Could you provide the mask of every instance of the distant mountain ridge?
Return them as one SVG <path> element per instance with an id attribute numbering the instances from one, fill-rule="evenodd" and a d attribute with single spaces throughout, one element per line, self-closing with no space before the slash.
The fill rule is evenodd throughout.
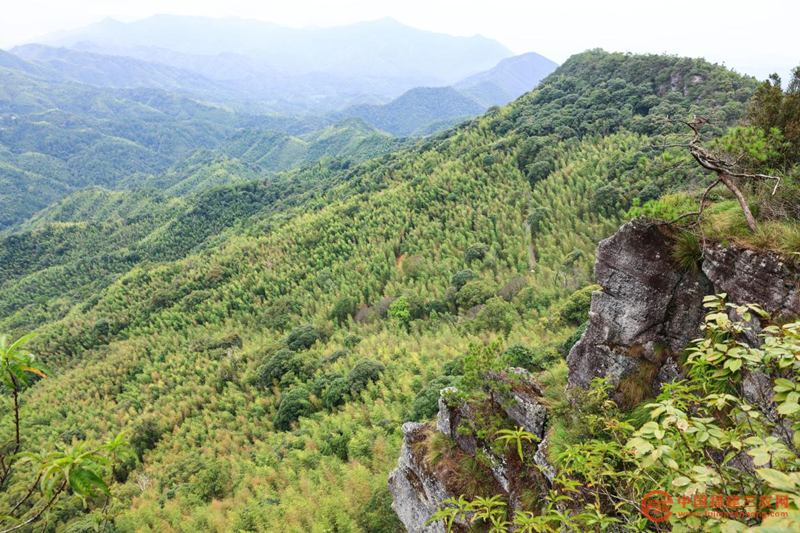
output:
<path id="1" fill-rule="evenodd" d="M 557 68 L 558 64 L 545 57 L 533 52 L 530 52 L 502 60 L 491 69 L 468 77 L 454 84 L 455 88 L 473 98 L 478 102 L 486 106 L 499 105 L 504 105 L 535 88 L 538 83 Z"/>
<path id="2" fill-rule="evenodd" d="M 332 94 L 341 97 L 365 93 L 394 97 L 414 87 L 448 85 L 467 76 L 490 68 L 513 53 L 498 42 L 481 36 L 458 37 L 415 29 L 388 18 L 329 28 L 292 29 L 265 22 L 231 18 L 219 19 L 165 15 L 156 15 L 136 22 L 124 23 L 110 19 L 76 30 L 46 36 L 41 40 L 45 44 L 109 55 L 121 55 L 159 62 L 198 73 L 213 80 L 235 82 L 238 90 L 248 87 L 277 99 L 288 94 L 307 99 Z"/>
<path id="3" fill-rule="evenodd" d="M 483 112 L 486 108 L 453 88 L 449 87 L 421 87 L 410 90 L 387 104 L 379 105 L 364 105 L 354 106 L 343 111 L 341 115 L 360 117 L 379 129 L 397 135 L 419 135 L 422 129 L 434 122 L 449 121 L 451 125 L 455 120 L 471 117 Z"/>
<path id="4" fill-rule="evenodd" d="M 142 60 L 130 57 L 106 55 L 38 44 L 28 44 L 13 48 L 11 52 L 14 56 L 52 70 L 52 72 L 40 72 L 41 75 L 52 77 L 53 72 L 59 73 L 63 79 L 100 87 L 117 88 L 136 88 L 141 87 L 156 88 L 176 92 L 208 93 L 212 91 L 227 91 L 224 86 L 213 80 L 190 70 L 174 67 L 157 62 Z"/>
<path id="5" fill-rule="evenodd" d="M 238 111 L 292 115 L 327 114 L 363 104 L 382 105 L 414 88 L 453 86 L 484 108 L 507 103 L 532 88 L 558 65 L 537 54 L 514 55 L 499 42 L 480 36 L 458 37 L 416 29 L 389 18 L 335 27 L 296 29 L 260 21 L 241 19 L 156 15 L 130 23 L 107 19 L 88 26 L 43 37 L 41 43 L 21 45 L 12 49 L 12 53 L 42 69 L 42 74 L 49 79 L 80 82 L 101 87 L 122 88 L 148 87 L 172 91 L 227 105 Z M 452 125 L 452 114 L 433 118 Z M 464 115 L 478 114 L 476 107 Z"/>
<path id="6" fill-rule="evenodd" d="M 331 99 L 330 105 L 317 108 L 318 112 L 331 114 L 320 117 L 321 126 L 344 117 L 361 117 L 375 127 L 396 135 L 428 135 L 482 112 L 490 106 L 508 103 L 536 86 L 540 80 L 555 69 L 557 64 L 538 54 L 529 53 L 504 59 L 490 69 L 468 77 L 454 84 L 456 91 L 422 87 L 412 89 L 391 100 L 374 93 L 359 94 L 356 86 L 348 86 L 349 82 L 321 72 L 298 78 L 281 78 L 273 71 L 253 71 L 246 80 L 228 81 L 211 79 L 198 71 L 208 70 L 212 75 L 223 75 L 219 69 L 224 65 L 234 70 L 243 65 L 247 68 L 260 68 L 252 59 L 232 53 L 214 56 L 219 65 L 209 65 L 203 58 L 161 49 L 148 49 L 147 57 L 153 56 L 156 60 L 135 58 L 130 56 L 101 54 L 82 50 L 98 48 L 94 45 L 83 43 L 76 49 L 33 44 L 19 46 L 0 56 L 0 65 L 33 74 L 52 81 L 81 83 L 98 87 L 121 89 L 152 88 L 170 91 L 232 106 L 236 109 L 259 113 L 276 109 L 285 114 L 304 114 L 306 102 L 302 92 L 320 83 L 330 88 L 340 82 L 346 84 L 333 91 L 343 91 Z M 361 89 L 382 93 L 383 87 L 373 86 Z M 191 63 L 191 70 L 171 65 L 171 61 L 176 64 Z"/>
<path id="7" fill-rule="evenodd" d="M 538 83 L 558 67 L 556 63 L 536 53 L 528 53 L 502 60 L 492 68 L 459 81 L 452 86 L 440 87 L 420 87 L 412 89 L 386 104 L 360 105 L 348 107 L 336 116 L 359 116 L 377 128 L 396 135 L 408 135 L 415 136 L 432 134 L 466 119 L 480 114 L 489 107 L 508 103 L 536 87 Z"/>

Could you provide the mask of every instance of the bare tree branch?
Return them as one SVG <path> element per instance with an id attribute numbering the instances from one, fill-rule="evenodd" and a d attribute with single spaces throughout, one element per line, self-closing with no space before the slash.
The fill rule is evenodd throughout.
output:
<path id="1" fill-rule="evenodd" d="M 699 224 L 703 211 L 705 204 L 706 198 L 710 191 L 720 183 L 721 183 L 721 179 L 717 179 L 708 186 L 703 193 L 700 199 L 699 204 L 698 210 L 696 212 L 692 212 L 686 213 L 669 222 L 669 224 L 673 224 L 684 218 L 691 216 L 697 216 L 697 224 Z"/>
<path id="2" fill-rule="evenodd" d="M 44 512 L 52 506 L 67 486 L 68 480 L 65 479 L 50 499 L 44 506 L 37 511 L 34 515 L 10 528 L 0 531 L 0 533 L 9 533 L 22 528 L 35 521 L 44 514 Z"/>

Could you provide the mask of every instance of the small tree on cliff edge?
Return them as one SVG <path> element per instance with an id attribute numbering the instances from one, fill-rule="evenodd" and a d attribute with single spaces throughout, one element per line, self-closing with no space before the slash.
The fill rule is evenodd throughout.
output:
<path id="1" fill-rule="evenodd" d="M 674 221 L 693 216 L 700 221 L 708 194 L 721 183 L 728 188 L 738 201 L 751 232 L 757 230 L 756 220 L 740 187 L 736 182 L 752 184 L 763 181 L 774 181 L 772 192 L 773 196 L 782 180 L 779 176 L 747 171 L 757 167 L 759 162 L 764 162 L 772 156 L 776 146 L 782 142 L 782 134 L 777 128 L 765 133 L 763 129 L 751 127 L 739 127 L 731 129 L 725 136 L 715 141 L 710 149 L 702 145 L 700 138 L 700 129 L 709 122 L 705 118 L 695 116 L 692 121 L 684 123 L 694 132 L 690 143 L 668 145 L 672 147 L 684 147 L 689 149 L 691 155 L 700 166 L 715 173 L 716 179 L 704 190 L 699 201 L 698 210 L 683 214 Z"/>

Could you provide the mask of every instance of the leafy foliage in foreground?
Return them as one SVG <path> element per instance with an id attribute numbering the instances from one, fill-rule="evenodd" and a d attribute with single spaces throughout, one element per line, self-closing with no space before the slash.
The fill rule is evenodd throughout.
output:
<path id="1" fill-rule="evenodd" d="M 46 528 L 48 518 L 69 503 L 69 494 L 73 495 L 72 503 L 81 502 L 85 508 L 89 501 L 105 500 L 102 510 L 93 516 L 98 526 L 107 527 L 110 518 L 108 505 L 113 497 L 104 478 L 113 475 L 120 462 L 131 456 L 124 435 L 120 434 L 101 446 L 93 449 L 85 442 L 70 442 L 71 446 L 63 446 L 40 452 L 33 450 L 22 427 L 20 395 L 38 379 L 45 378 L 51 372 L 23 347 L 33 337 L 29 335 L 12 342 L 3 334 L 0 338 L 0 394 L 12 420 L 12 436 L 8 443 L 4 443 L 0 452 L 0 488 L 9 489 L 8 507 L 0 507 L 0 525 L 4 533 L 38 526 L 42 521 Z"/>

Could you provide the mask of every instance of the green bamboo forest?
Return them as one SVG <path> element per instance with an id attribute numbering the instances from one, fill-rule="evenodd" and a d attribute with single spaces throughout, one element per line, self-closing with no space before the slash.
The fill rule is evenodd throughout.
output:
<path id="1" fill-rule="evenodd" d="M 0 531 L 395 533 L 405 531 L 386 482 L 401 453 L 404 423 L 436 420 L 442 388 L 457 387 L 472 402 L 488 402 L 487 372 L 522 366 L 536 378 L 548 408 L 549 461 L 560 472 L 549 493 L 530 494 L 513 513 L 494 493 L 480 457 L 445 463 L 462 498 L 432 517 L 432 531 L 796 531 L 800 521 L 800 328 L 790 320 L 773 322 L 763 350 L 742 347 L 736 323 L 724 323 L 725 300 L 709 300 L 708 342 L 683 355 L 687 378 L 667 390 L 667 398 L 644 391 L 632 402 L 612 401 L 600 381 L 576 401 L 568 392 L 567 355 L 586 329 L 593 290 L 602 290 L 593 274 L 597 245 L 630 220 L 670 221 L 701 206 L 702 217 L 686 217 L 667 227 L 676 237 L 672 261 L 695 270 L 701 247 L 713 243 L 800 259 L 800 67 L 792 79 L 760 81 L 698 58 L 614 53 L 596 49 L 574 55 L 518 100 L 491 108 L 426 135 L 397 137 L 359 116 L 321 120 L 244 112 L 158 89 L 103 88 L 50 78 L 7 57 L 0 64 L 0 319 L 4 404 L 0 428 Z M 766 457 L 745 480 L 726 462 L 701 481 L 721 493 L 788 493 L 790 518 L 646 521 L 637 505 L 648 490 L 702 483 L 688 473 L 709 463 L 703 447 L 710 435 L 720 449 L 752 449 Z M 765 366 L 774 377 L 781 420 L 750 435 L 748 408 L 738 404 L 734 374 L 715 371 L 713 350 Z M 781 177 L 780 183 L 749 181 L 740 186 L 758 226 L 752 231 L 734 194 L 722 185 L 704 193 L 716 176 L 691 156 L 692 120 L 703 117 L 699 143 L 746 173 Z M 488 418 L 481 438 L 501 429 L 521 461 L 533 448 L 513 426 Z M 650 422 L 655 408 L 702 421 L 708 433 Z M 436 434 L 426 448 L 434 464 L 454 446 Z"/>

